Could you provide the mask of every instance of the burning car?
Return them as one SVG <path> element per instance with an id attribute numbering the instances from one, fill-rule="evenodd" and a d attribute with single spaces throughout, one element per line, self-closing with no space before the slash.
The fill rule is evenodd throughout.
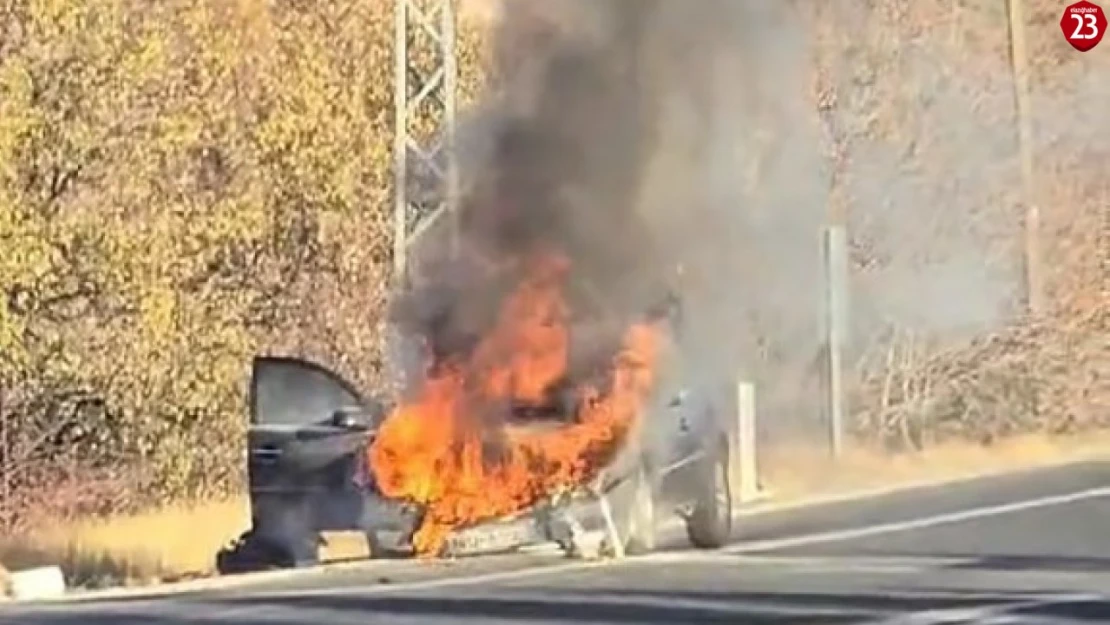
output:
<path id="1" fill-rule="evenodd" d="M 248 463 L 252 526 L 238 541 L 217 555 L 218 570 L 225 573 L 263 567 L 293 567 L 314 564 L 322 532 L 357 531 L 366 534 L 372 557 L 451 556 L 506 550 L 537 543 L 557 543 L 571 555 L 582 552 L 582 537 L 594 529 L 609 537 L 602 549 L 618 555 L 652 550 L 661 518 L 672 511 L 684 520 L 690 541 L 699 548 L 715 548 L 728 540 L 732 524 L 727 403 L 717 381 L 695 379 L 685 361 L 677 315 L 654 313 L 627 326 L 617 346 L 600 350 L 606 356 L 570 375 L 569 331 L 559 288 L 559 265 L 545 263 L 504 302 L 493 329 L 460 358 L 438 360 L 414 395 L 394 402 L 364 396 L 336 374 L 305 360 L 261 356 L 255 360 L 251 377 Z"/>
<path id="2" fill-rule="evenodd" d="M 373 558 L 414 555 L 413 537 L 423 513 L 418 505 L 384 496 L 376 485 L 364 453 L 388 412 L 385 401 L 364 398 L 345 380 L 311 362 L 288 358 L 262 357 L 255 359 L 251 380 L 251 416 L 248 461 L 252 526 L 235 544 L 217 554 L 218 569 L 224 574 L 269 567 L 300 567 L 314 564 L 322 531 L 364 531 Z M 653 549 L 660 510 L 674 510 L 684 519 L 690 542 L 701 548 L 715 548 L 727 541 L 731 530 L 732 506 L 729 484 L 729 446 L 721 410 L 703 396 L 679 388 L 660 409 L 674 414 L 671 453 L 654 456 L 645 452 L 646 441 L 627 445 L 604 472 L 598 484 L 551 497 L 526 513 L 464 528 L 448 538 L 443 553 L 453 555 L 500 550 L 551 541 L 576 554 L 581 531 L 613 529 L 622 542 L 607 548 L 633 554 Z"/>

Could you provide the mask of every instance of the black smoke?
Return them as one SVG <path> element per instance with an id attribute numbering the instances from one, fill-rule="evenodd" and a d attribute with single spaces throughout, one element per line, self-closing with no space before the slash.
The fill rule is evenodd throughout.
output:
<path id="1" fill-rule="evenodd" d="M 777 323 L 786 343 L 813 329 L 809 313 L 815 313 L 822 200 L 809 190 L 824 188 L 813 163 L 819 153 L 817 142 L 808 143 L 795 115 L 806 94 L 796 60 L 805 54 L 805 39 L 789 26 L 790 11 L 784 4 L 742 0 L 505 0 L 492 36 L 494 55 L 491 83 L 467 131 L 481 140 L 461 143 L 467 193 L 461 202 L 459 256 L 449 256 L 445 227 L 415 254 L 421 268 L 410 290 L 396 299 L 393 318 L 436 362 L 465 357 L 495 321 L 499 305 L 520 280 L 524 262 L 536 254 L 555 250 L 571 259 L 568 292 L 573 315 L 572 375 L 594 371 L 611 356 L 629 322 L 662 311 L 682 322 L 683 342 L 691 352 L 684 367 L 705 369 L 705 377 L 730 378 L 755 342 L 748 332 L 755 310 Z M 780 131 L 766 169 L 786 184 L 755 198 L 743 188 L 745 171 L 760 135 Z"/>
<path id="2" fill-rule="evenodd" d="M 558 2 L 536 11 L 537 3 L 511 3 L 494 34 L 498 48 L 492 98 L 485 103 L 484 115 L 494 118 L 488 150 L 476 175 L 471 193 L 463 199 L 459 226 L 463 257 L 445 258 L 443 244 L 430 251 L 443 261 L 427 263 L 416 287 L 399 301 L 394 317 L 424 339 L 436 359 L 465 354 L 489 330 L 503 297 L 521 280 L 522 262 L 547 251 L 559 252 L 572 260 L 569 289 L 572 309 L 588 319 L 608 318 L 614 328 L 666 298 L 667 259 L 664 247 L 637 211 L 641 178 L 653 141 L 652 86 L 643 70 L 641 48 L 650 37 L 647 28 L 657 2 Z"/>

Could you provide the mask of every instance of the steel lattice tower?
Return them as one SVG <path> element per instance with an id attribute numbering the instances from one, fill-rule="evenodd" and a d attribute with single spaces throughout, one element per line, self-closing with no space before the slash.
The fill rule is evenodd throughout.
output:
<path id="1" fill-rule="evenodd" d="M 446 217 L 454 217 L 459 195 L 459 172 L 452 143 L 455 136 L 457 67 L 456 62 L 456 12 L 453 0 L 395 0 L 395 125 L 394 152 L 394 278 L 400 286 L 408 282 L 410 247 L 435 223 Z"/>

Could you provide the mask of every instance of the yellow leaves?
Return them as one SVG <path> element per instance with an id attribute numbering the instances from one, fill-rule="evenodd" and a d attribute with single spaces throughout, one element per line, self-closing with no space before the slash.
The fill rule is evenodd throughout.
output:
<path id="1" fill-rule="evenodd" d="M 158 284 L 150 287 L 141 295 L 140 306 L 140 327 L 144 337 L 149 345 L 160 346 L 175 335 L 175 314 L 177 307 L 177 295 L 167 284 Z"/>
<path id="2" fill-rule="evenodd" d="M 252 353 L 259 347 L 310 350 L 350 364 L 379 361 L 376 324 L 382 317 L 387 266 L 392 117 L 392 3 L 337 0 L 298 3 L 240 0 L 149 3 L 132 0 L 23 0 L 29 8 L 23 38 L 0 58 L 0 354 L 0 376 L 14 360 L 22 379 L 55 380 L 26 391 L 41 406 L 69 388 L 90 389 L 105 402 L 114 421 L 82 424 L 85 429 L 111 429 L 82 452 L 95 459 L 141 459 L 153 479 L 175 494 L 210 485 L 213 465 L 224 478 L 237 470 L 245 411 L 242 382 Z M 478 92 L 470 48 L 478 39 L 470 32 L 460 52 L 467 98 Z M 36 310 L 11 307 L 7 295 L 17 284 L 32 289 Z M 200 445 L 208 450 L 204 459 L 184 458 Z M 375 371 L 352 372 L 370 381 Z"/>
<path id="3" fill-rule="evenodd" d="M 13 204 L 0 197 L 0 248 L 3 252 L 0 256 L 0 287 L 27 279 L 34 279 L 47 271 L 50 260 L 48 245 L 44 225 L 29 219 Z"/>
<path id="4" fill-rule="evenodd" d="M 160 75 L 167 67 L 169 58 L 168 43 L 166 39 L 166 33 L 163 31 L 146 33 L 139 39 L 120 65 L 120 73 L 124 76 L 135 77 L 139 80 Z"/>
<path id="5" fill-rule="evenodd" d="M 267 227 L 267 217 L 265 205 L 260 198 L 245 195 L 228 201 L 222 205 L 216 207 L 205 216 L 191 223 L 189 227 L 210 242 L 251 240 L 264 233 Z"/>
<path id="6" fill-rule="evenodd" d="M 0 103 L 0 130 L 1 136 L 17 133 L 28 124 L 31 111 L 31 97 L 33 86 L 31 78 L 26 65 L 22 59 L 0 57 Z"/>
<path id="7" fill-rule="evenodd" d="M 167 149 L 171 152 L 177 152 L 185 147 L 197 144 L 203 136 L 205 121 L 201 116 L 187 112 L 178 113 L 162 116 L 157 122 L 155 130 L 158 139 L 157 150 L 162 151 Z"/>
<path id="8" fill-rule="evenodd" d="M 0 354 L 4 355 L 5 359 L 19 363 L 25 360 L 25 350 L 19 340 L 25 328 L 23 320 L 18 316 L 13 314 L 10 309 L 6 298 L 0 300 Z"/>
<path id="9" fill-rule="evenodd" d="M 83 12 L 80 3 L 72 2 L 68 0 L 30 0 L 28 13 L 35 29 L 47 35 L 54 35 L 79 30 Z"/>
<path id="10" fill-rule="evenodd" d="M 5 201 L 14 202 L 17 194 L 15 190 L 10 188 L 11 181 L 17 175 L 16 168 L 17 159 L 26 137 L 40 121 L 31 104 L 32 85 L 30 76 L 25 65 L 16 59 L 0 57 L 0 204 Z"/>

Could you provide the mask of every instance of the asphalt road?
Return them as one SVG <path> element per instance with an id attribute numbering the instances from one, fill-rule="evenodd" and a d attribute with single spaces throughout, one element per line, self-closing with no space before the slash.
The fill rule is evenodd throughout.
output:
<path id="1" fill-rule="evenodd" d="M 691 551 L 680 538 L 656 554 L 616 562 L 586 563 L 543 553 L 465 559 L 447 563 L 383 562 L 221 591 L 105 601 L 0 608 L 0 623 L 31 625 L 72 625 L 217 623 L 225 625 L 420 623 L 666 623 L 1110 623 L 1110 463 L 1086 463 L 845 502 L 743 516 L 735 544 L 716 552 Z"/>

